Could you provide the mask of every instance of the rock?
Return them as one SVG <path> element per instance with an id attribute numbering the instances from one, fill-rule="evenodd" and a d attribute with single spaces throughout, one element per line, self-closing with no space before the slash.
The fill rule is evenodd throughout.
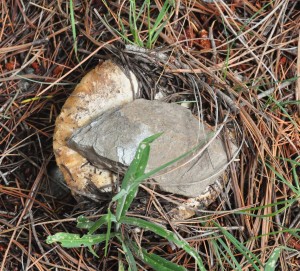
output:
<path id="1" fill-rule="evenodd" d="M 202 124 L 193 116 L 189 110 L 176 104 L 172 104 L 155 101 L 151 101 L 140 99 L 115 109 L 109 110 L 102 114 L 89 124 L 76 131 L 68 141 L 68 145 L 73 149 L 81 154 L 95 165 L 100 167 L 107 166 L 111 170 L 115 172 L 124 165 L 128 166 L 134 157 L 138 145 L 143 139 L 159 132 L 164 134 L 151 144 L 150 156 L 146 171 L 149 171 L 168 162 L 189 151 L 198 144 L 205 145 L 213 134 L 206 125 Z M 216 138 L 211 143 L 201 154 L 191 161 L 191 156 L 174 164 L 161 172 L 157 173 L 153 178 L 158 184 L 161 190 L 189 197 L 196 197 L 205 191 L 209 185 L 213 184 L 224 171 L 228 162 L 228 158 L 220 138 Z M 235 145 L 231 144 L 231 153 L 234 153 L 237 149 Z"/>

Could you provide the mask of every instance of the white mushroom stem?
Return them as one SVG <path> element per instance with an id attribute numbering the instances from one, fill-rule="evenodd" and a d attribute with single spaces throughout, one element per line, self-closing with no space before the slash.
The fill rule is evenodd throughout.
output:
<path id="1" fill-rule="evenodd" d="M 60 114 L 56 120 L 55 126 L 53 146 L 57 164 L 64 176 L 66 183 L 74 193 L 84 190 L 88 182 L 91 181 L 100 189 L 106 188 L 107 192 L 116 178 L 112 172 L 105 170 L 99 169 L 90 164 L 85 158 L 78 153 L 67 146 L 67 142 L 74 131 L 90 122 L 96 117 L 107 110 L 132 101 L 138 91 L 138 83 L 134 74 L 130 72 L 130 78 L 127 77 L 119 66 L 110 61 L 106 61 L 96 66 L 93 70 L 86 74 L 70 96 L 66 101 L 62 109 Z"/>

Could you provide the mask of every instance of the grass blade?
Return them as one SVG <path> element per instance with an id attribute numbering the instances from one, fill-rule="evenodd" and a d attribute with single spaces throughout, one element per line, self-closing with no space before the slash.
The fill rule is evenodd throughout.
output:
<path id="1" fill-rule="evenodd" d="M 107 220 L 107 227 L 105 247 L 105 252 L 104 254 L 106 258 L 107 255 L 107 251 L 110 237 L 111 233 L 112 215 L 113 216 L 110 210 L 111 209 L 108 209 Z"/>
<path id="2" fill-rule="evenodd" d="M 242 270 L 242 268 L 236 259 L 230 248 L 227 245 L 221 238 L 217 237 L 216 240 L 217 241 L 221 244 L 221 246 L 215 242 L 214 243 L 215 250 L 214 252 L 216 255 L 217 253 L 219 257 L 218 258 L 220 265 L 223 266 L 224 262 L 224 258 L 230 265 L 232 269 L 233 270 Z M 224 248 L 227 253 L 230 257 L 229 259 L 228 257 L 222 249 L 222 247 Z M 223 258 L 220 257 L 219 252 L 222 254 Z"/>
<path id="3" fill-rule="evenodd" d="M 128 246 L 127 246 L 122 238 L 117 238 L 121 241 L 123 250 L 128 264 L 129 266 L 129 270 L 133 271 L 137 271 L 137 267 L 136 262 L 132 253 Z"/>
<path id="4" fill-rule="evenodd" d="M 199 255 L 197 251 L 193 248 L 185 241 L 178 238 L 177 235 L 170 231 L 165 229 L 162 227 L 142 219 L 136 218 L 126 217 L 122 217 L 120 221 L 120 223 L 127 224 L 132 226 L 136 226 L 144 229 L 149 230 L 173 243 L 180 248 L 181 248 L 194 258 L 198 266 L 200 271 L 202 271 L 206 270 Z"/>
<path id="5" fill-rule="evenodd" d="M 159 14 L 156 19 L 155 23 L 154 23 L 153 27 L 150 27 L 150 21 L 149 19 L 148 26 L 149 24 L 148 35 L 147 48 L 151 48 L 157 39 L 160 33 L 163 29 L 169 20 L 171 16 L 171 14 L 169 14 L 167 20 L 163 22 L 164 17 L 166 16 L 169 10 L 172 6 L 173 5 L 168 2 L 170 1 L 166 1 L 163 6 Z"/>
<path id="6" fill-rule="evenodd" d="M 116 222 L 116 219 L 114 215 L 110 214 L 111 215 L 108 214 L 104 215 L 96 221 L 93 224 L 90 228 L 88 234 L 92 234 L 104 224 L 108 223 L 109 222 L 107 221 Z"/>
<path id="7" fill-rule="evenodd" d="M 125 271 L 125 269 L 122 259 L 120 255 L 122 254 L 119 252 L 118 263 L 118 271 Z"/>
<path id="8" fill-rule="evenodd" d="M 142 181 L 152 176 L 162 170 L 173 164 L 182 159 L 190 155 L 196 150 L 202 146 L 203 146 L 203 143 L 200 143 L 189 151 L 170 161 L 161 166 L 157 167 L 157 168 L 142 175 L 135 179 L 133 183 L 132 181 L 127 188 L 127 189 L 124 194 L 128 194 L 128 191 L 131 191 L 137 188 Z M 125 192 L 121 190 L 120 193 L 124 193 Z M 118 196 L 117 194 L 116 197 Z"/>
<path id="9" fill-rule="evenodd" d="M 140 143 L 138 150 L 139 154 L 136 154 L 134 160 L 137 159 L 134 163 L 132 162 L 126 174 L 122 183 L 121 190 L 113 199 L 113 201 L 119 200 L 118 201 L 116 216 L 118 222 L 121 217 L 125 215 L 131 204 L 137 192 L 139 184 L 146 179 L 165 168 L 190 155 L 196 150 L 203 146 L 203 143 L 198 144 L 198 145 L 187 152 L 157 168 L 147 173 L 141 174 L 142 168 L 146 166 L 142 163 L 145 161 L 139 161 L 141 157 L 145 158 L 148 154 L 146 153 L 151 150 L 146 147 L 162 134 L 160 133 L 147 138 Z M 142 150 L 146 150 L 144 154 L 140 154 L 144 151 Z M 138 173 L 134 172 L 138 169 Z M 143 148 L 140 149 L 140 146 L 143 146 Z M 122 197 L 119 195 L 122 194 Z"/>
<path id="10" fill-rule="evenodd" d="M 158 133 L 158 134 L 153 135 L 143 140 L 139 145 L 134 158 L 122 182 L 121 190 L 123 188 L 127 188 L 130 183 L 135 179 L 143 175 L 148 162 L 149 155 L 150 151 L 150 143 L 151 143 L 156 139 L 162 135 L 162 133 Z"/>
<path id="11" fill-rule="evenodd" d="M 127 172 L 122 182 L 121 191 L 119 192 L 125 191 L 126 192 L 122 197 L 117 200 L 117 206 L 116 215 L 117 221 L 123 216 L 125 215 L 131 204 L 133 200 L 136 195 L 138 188 L 139 187 L 130 185 L 138 178 L 143 175 L 148 162 L 150 150 L 150 143 L 151 143 L 160 136 L 163 134 L 159 133 L 145 139 L 140 143 L 133 160 L 129 167 Z M 116 198 L 112 199 L 116 201 Z"/>
<path id="12" fill-rule="evenodd" d="M 257 264 L 255 263 L 258 263 L 261 267 L 262 265 L 262 264 L 260 260 L 246 247 L 240 242 L 231 234 L 226 230 L 219 225 L 215 223 L 216 225 L 223 234 L 234 246 L 249 262 L 254 269 L 258 271 L 261 270 Z"/>
<path id="13" fill-rule="evenodd" d="M 165 259 L 155 254 L 151 254 L 146 251 L 146 249 L 139 249 L 136 245 L 132 243 L 132 248 L 135 254 L 144 262 L 152 268 L 157 271 L 184 271 L 187 269 L 182 266 L 180 266 Z"/>
<path id="14" fill-rule="evenodd" d="M 300 193 L 300 191 L 292 184 L 287 180 L 269 164 L 270 163 L 265 162 L 266 166 L 277 176 L 279 180 L 287 186 L 297 195 L 299 195 Z"/>
<path id="15" fill-rule="evenodd" d="M 72 32 L 74 43 L 74 50 L 77 57 L 77 40 L 76 29 L 76 25 L 74 13 L 73 0 L 70 0 L 70 16 Z"/>

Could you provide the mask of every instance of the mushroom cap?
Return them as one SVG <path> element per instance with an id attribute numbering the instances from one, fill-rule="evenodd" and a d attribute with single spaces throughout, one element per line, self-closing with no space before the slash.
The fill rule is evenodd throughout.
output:
<path id="1" fill-rule="evenodd" d="M 69 145 L 95 164 L 101 167 L 104 163 L 117 172 L 122 165 L 129 166 L 133 159 L 139 144 L 142 140 L 152 135 L 162 132 L 164 133 L 151 144 L 151 149 L 146 171 L 151 171 L 171 161 L 198 146 L 196 150 L 187 157 L 175 162 L 167 168 L 152 176 L 162 191 L 178 194 L 188 197 L 197 197 L 206 191 L 209 186 L 215 183 L 225 170 L 237 147 L 233 144 L 229 144 L 231 157 L 227 155 L 226 150 L 221 139 L 217 137 L 213 138 L 214 134 L 205 123 L 201 123 L 192 115 L 191 111 L 177 104 L 138 99 L 132 102 L 115 109 L 107 111 L 85 126 L 77 130 L 69 140 Z"/>

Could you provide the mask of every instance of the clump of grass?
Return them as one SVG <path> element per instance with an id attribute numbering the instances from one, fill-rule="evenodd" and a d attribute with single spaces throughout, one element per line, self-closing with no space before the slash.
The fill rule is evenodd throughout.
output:
<path id="1" fill-rule="evenodd" d="M 129 25 L 126 25 L 123 23 L 121 11 L 118 14 L 118 24 L 120 28 L 119 30 L 112 28 L 115 33 L 119 36 L 127 43 L 132 44 L 150 49 L 154 47 L 154 45 L 158 38 L 160 34 L 168 23 L 170 19 L 174 12 L 175 3 L 173 0 L 169 0 L 165 1 L 158 14 L 155 15 L 155 19 L 152 18 L 153 14 L 150 0 L 145 0 L 138 9 L 135 0 L 130 0 L 129 10 L 128 15 L 128 21 Z M 103 1 L 106 5 L 108 7 L 107 3 Z M 146 25 L 146 31 L 144 25 Z"/>
<path id="2" fill-rule="evenodd" d="M 109 240 L 116 237 L 122 246 L 128 265 L 132 271 L 137 271 L 137 264 L 135 258 L 139 259 L 146 264 L 150 266 L 155 270 L 186 270 L 185 268 L 169 261 L 155 254 L 148 253 L 146 249 L 141 248 L 131 240 L 121 231 L 122 225 L 137 227 L 154 233 L 166 239 L 170 242 L 181 248 L 194 258 L 200 270 L 205 270 L 204 266 L 198 252 L 193 248 L 184 240 L 180 239 L 176 234 L 154 223 L 139 218 L 127 216 L 127 212 L 137 194 L 139 184 L 152 175 L 191 153 L 189 152 L 160 167 L 145 174 L 145 169 L 148 162 L 150 150 L 150 144 L 162 134 L 160 133 L 147 138 L 140 143 L 133 160 L 126 173 L 122 182 L 121 190 L 117 195 L 113 197 L 108 209 L 108 213 L 104 215 L 95 222 L 91 222 L 85 216 L 80 216 L 77 221 L 77 227 L 88 230 L 87 234 L 82 235 L 76 234 L 59 232 L 47 238 L 47 243 L 59 242 L 62 246 L 67 248 L 82 247 L 88 247 L 94 256 L 98 257 L 92 247 L 94 245 L 105 242 L 105 256 L 107 256 L 107 251 Z M 94 233 L 104 226 L 107 228 L 106 233 L 98 234 Z M 113 203 L 117 203 L 116 214 L 112 214 L 111 207 Z M 119 252 L 119 265 L 122 266 L 122 256 Z"/>

